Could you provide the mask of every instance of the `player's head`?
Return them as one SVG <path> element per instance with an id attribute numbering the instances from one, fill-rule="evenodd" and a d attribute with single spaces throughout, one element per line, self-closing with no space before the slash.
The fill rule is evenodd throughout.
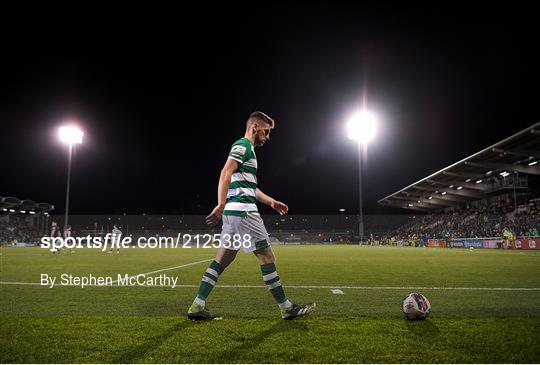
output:
<path id="1" fill-rule="evenodd" d="M 270 132 L 275 126 L 275 121 L 266 114 L 260 111 L 252 112 L 246 123 L 246 134 L 253 135 L 254 137 L 254 144 L 257 146 L 261 146 L 270 139 Z"/>

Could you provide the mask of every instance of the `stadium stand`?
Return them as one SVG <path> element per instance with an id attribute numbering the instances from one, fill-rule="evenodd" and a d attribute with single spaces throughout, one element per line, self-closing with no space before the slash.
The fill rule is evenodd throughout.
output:
<path id="1" fill-rule="evenodd" d="M 13 246 L 22 245 L 34 245 L 38 243 L 40 238 L 48 229 L 49 214 L 55 207 L 48 203 L 37 203 L 31 200 L 23 200 L 13 197 L 0 197 L 0 245 L 9 245 Z"/>
<path id="2" fill-rule="evenodd" d="M 380 200 L 379 205 L 419 211 L 420 214 L 409 217 L 409 222 L 380 239 L 386 243 L 404 242 L 416 244 L 421 241 L 423 245 L 429 239 L 439 239 L 446 240 L 470 238 L 503 238 L 511 241 L 521 237 L 537 237 L 540 229 L 540 165 L 540 122 L 529 127 L 493 145 L 420 180 Z"/>
<path id="3" fill-rule="evenodd" d="M 540 173 L 540 122 L 539 122 L 491 146 L 430 175 L 378 201 L 381 206 L 397 207 L 426 212 L 433 212 L 475 201 L 486 199 L 513 191 L 515 196 L 519 192 L 527 192 L 531 193 L 539 191 L 538 180 Z"/>
<path id="4" fill-rule="evenodd" d="M 426 239 L 478 238 L 485 237 L 502 237 L 502 233 L 505 228 L 519 236 L 526 236 L 537 237 L 540 226 L 540 200 L 536 199 L 518 207 L 519 212 L 515 212 L 513 203 L 509 200 L 488 204 L 483 203 L 476 206 L 454 208 L 451 212 L 437 213 L 410 217 L 410 222 L 389 235 L 403 241 L 413 235 Z"/>

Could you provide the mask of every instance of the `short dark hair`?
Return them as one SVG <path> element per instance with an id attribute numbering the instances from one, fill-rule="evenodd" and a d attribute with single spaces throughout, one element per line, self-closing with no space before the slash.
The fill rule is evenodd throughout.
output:
<path id="1" fill-rule="evenodd" d="M 246 123 L 248 126 L 250 123 L 257 122 L 263 122 L 269 124 L 272 130 L 275 126 L 275 123 L 273 119 L 263 112 L 259 111 L 254 111 L 256 112 L 251 113 Z"/>

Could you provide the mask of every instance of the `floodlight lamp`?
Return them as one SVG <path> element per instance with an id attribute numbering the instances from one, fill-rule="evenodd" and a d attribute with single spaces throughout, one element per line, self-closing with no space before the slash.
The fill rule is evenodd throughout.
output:
<path id="1" fill-rule="evenodd" d="M 59 128 L 58 135 L 59 133 L 59 139 L 64 143 L 72 145 L 73 144 L 81 144 L 83 139 L 84 132 L 79 128 L 75 126 L 64 126 Z"/>
<path id="2" fill-rule="evenodd" d="M 367 111 L 360 111 L 353 115 L 349 120 L 347 124 L 348 134 L 349 139 L 357 140 L 358 142 L 367 143 L 372 140 L 375 136 L 377 129 L 377 119 L 374 114 Z"/>

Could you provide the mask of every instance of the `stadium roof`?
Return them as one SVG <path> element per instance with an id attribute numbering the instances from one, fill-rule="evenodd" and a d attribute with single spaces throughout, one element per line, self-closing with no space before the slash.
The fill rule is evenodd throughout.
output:
<path id="1" fill-rule="evenodd" d="M 18 198 L 14 197 L 0 197 L 0 214 L 5 212 L 14 213 L 30 212 L 37 213 L 47 213 L 54 210 L 54 206 L 48 203 L 36 203 L 35 201 L 27 199 L 28 200 L 22 200 Z"/>
<path id="2" fill-rule="evenodd" d="M 527 187 L 527 175 L 540 175 L 540 122 L 539 122 L 503 140 L 422 179 L 378 201 L 381 206 L 397 207 L 428 212 L 454 206 L 470 201 L 483 199 L 507 189 Z"/>

